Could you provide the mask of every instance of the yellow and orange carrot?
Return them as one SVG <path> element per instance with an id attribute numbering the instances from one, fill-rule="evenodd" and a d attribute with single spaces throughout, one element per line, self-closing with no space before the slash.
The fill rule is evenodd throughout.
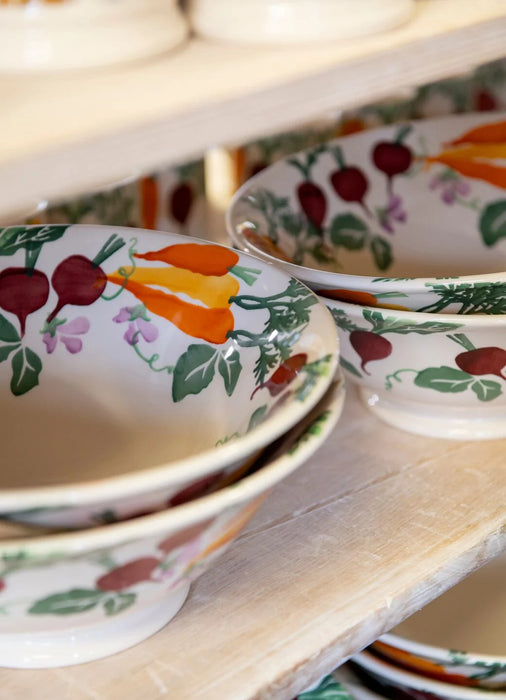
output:
<path id="1" fill-rule="evenodd" d="M 201 301 L 208 307 L 226 307 L 230 305 L 229 299 L 238 293 L 240 286 L 239 282 L 231 275 L 217 277 L 205 275 L 176 267 L 165 266 L 167 267 L 137 267 L 129 278 L 129 281 L 144 285 L 163 287 L 174 293 L 182 293 L 194 299 Z"/>
<path id="2" fill-rule="evenodd" d="M 506 189 L 506 167 L 496 166 L 481 160 L 461 158 L 442 154 L 437 156 L 427 158 L 426 161 L 429 165 L 433 163 L 439 163 L 444 165 L 467 177 L 484 181 L 502 189 Z"/>
<path id="3" fill-rule="evenodd" d="M 183 332 L 189 336 L 202 339 L 214 344 L 223 344 L 227 339 L 227 334 L 234 329 L 234 317 L 229 308 L 209 308 L 187 302 L 175 296 L 128 279 L 125 284 L 125 278 L 118 275 L 108 275 L 108 281 L 123 286 L 144 304 L 149 311 L 168 320 Z"/>
<path id="4" fill-rule="evenodd" d="M 136 253 L 135 257 L 143 260 L 164 262 L 171 265 L 205 275 L 214 276 L 224 276 L 239 262 L 239 255 L 229 248 L 205 244 L 188 243 L 171 245 L 160 250 L 144 253 Z"/>
<path id="5" fill-rule="evenodd" d="M 498 143 L 506 141 L 506 120 L 502 120 L 497 122 L 489 123 L 470 129 L 459 137 L 449 142 L 449 145 L 456 145 L 468 143 Z"/>

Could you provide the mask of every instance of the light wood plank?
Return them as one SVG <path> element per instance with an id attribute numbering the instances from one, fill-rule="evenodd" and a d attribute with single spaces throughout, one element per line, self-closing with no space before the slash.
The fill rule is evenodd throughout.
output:
<path id="1" fill-rule="evenodd" d="M 399 28 L 367 38 L 321 46 L 276 49 L 227 46 L 195 39 L 181 50 L 161 58 L 132 66 L 88 73 L 43 77 L 0 77 L 0 132 L 0 215 L 32 207 L 37 201 L 69 196 L 139 172 L 151 170 L 205 152 L 210 146 L 239 143 L 271 131 L 288 128 L 317 117 L 329 110 L 341 109 L 388 96 L 400 89 L 470 69 L 476 64 L 504 56 L 506 41 L 506 8 L 503 0 L 418 0 L 414 19 Z"/>
<path id="2" fill-rule="evenodd" d="M 385 426 L 361 405 L 350 388 L 344 414 L 333 436 L 304 467 L 276 488 L 247 529 L 220 561 L 196 583 L 182 611 L 164 630 L 135 648 L 111 658 L 83 666 L 49 671 L 0 671 L 0 698 L 38 700 L 60 698 L 121 700 L 165 697 L 180 700 L 287 700 L 506 547 L 506 471 L 504 461 L 506 440 L 470 443 L 421 438 Z"/>

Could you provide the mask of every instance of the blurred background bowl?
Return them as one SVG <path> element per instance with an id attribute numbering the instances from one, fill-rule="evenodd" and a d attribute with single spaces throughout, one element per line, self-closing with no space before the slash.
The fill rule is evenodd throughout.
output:
<path id="1" fill-rule="evenodd" d="M 37 72 L 57 72 L 70 69 L 95 68 L 108 65 L 145 59 L 181 45 L 188 33 L 187 23 L 177 0 L 143 0 L 142 4 L 134 0 L 46 0 L 4 0 L 0 7 L 0 72 L 16 73 Z"/>
<path id="2" fill-rule="evenodd" d="M 212 39 L 253 45 L 264 44 L 282 44 L 321 42 L 350 38 L 387 30 L 409 20 L 414 10 L 414 0 L 361 0 L 360 4 L 353 0 L 240 0 L 189 0 L 189 19 L 196 34 Z"/>

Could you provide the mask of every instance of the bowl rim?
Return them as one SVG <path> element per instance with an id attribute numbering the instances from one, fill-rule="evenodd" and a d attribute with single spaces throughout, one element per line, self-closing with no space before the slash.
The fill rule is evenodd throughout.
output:
<path id="1" fill-rule="evenodd" d="M 306 154 L 312 151 L 315 147 L 310 147 L 284 157 L 268 166 L 250 178 L 237 190 L 232 198 L 225 214 L 226 229 L 234 244 L 242 250 L 266 261 L 279 265 L 290 274 L 306 284 L 336 286 L 336 277 L 341 281 L 338 286 L 355 291 L 368 291 L 372 293 L 371 285 L 374 278 L 383 280 L 374 284 L 374 288 L 379 294 L 393 289 L 414 295 L 428 292 L 433 284 L 467 284 L 502 282 L 506 285 L 506 265 L 504 271 L 500 272 L 460 275 L 445 278 L 435 277 L 414 277 L 401 279 L 376 275 L 361 275 L 321 270 L 285 261 L 259 249 L 248 241 L 236 228 L 240 224 L 236 220 L 236 208 L 254 184 L 276 169 L 282 169 L 288 158 Z M 402 124 L 435 124 L 476 118 L 478 124 L 506 120 L 506 110 L 494 112 L 469 112 L 430 118 L 409 119 L 395 124 L 386 124 L 335 138 L 326 143 L 330 146 L 353 140 L 359 140 L 366 134 L 380 134 Z"/>
<path id="2" fill-rule="evenodd" d="M 405 310 L 386 308 L 356 304 L 345 302 L 339 300 L 318 295 L 321 301 L 329 306 L 335 305 L 350 315 L 355 315 L 362 310 L 378 313 L 384 316 L 388 316 L 403 319 L 415 320 L 419 323 L 429 322 L 436 323 L 456 323 L 462 326 L 481 327 L 493 328 L 506 326 L 506 314 L 461 314 L 418 312 L 413 310 Z"/>
<path id="3" fill-rule="evenodd" d="M 441 646 L 422 643 L 404 636 L 390 632 L 382 635 L 377 641 L 385 644 L 401 651 L 406 651 L 418 657 L 431 660 L 444 665 L 448 662 L 450 649 Z M 505 666 L 505 674 L 506 672 L 506 656 L 502 655 L 483 654 L 474 652 L 464 651 L 466 658 L 458 667 L 473 667 L 478 663 L 484 663 L 492 665 L 498 663 Z M 382 653 L 381 648 L 377 652 Z"/>
<path id="4" fill-rule="evenodd" d="M 408 671 L 375 656 L 367 651 L 362 651 L 352 657 L 352 661 L 369 673 L 379 676 L 383 679 L 410 689 L 433 693 L 443 700 L 483 700 L 491 695 L 498 700 L 506 700 L 506 692 L 497 691 L 476 687 L 463 686 L 436 680 L 413 672 Z"/>
<path id="5" fill-rule="evenodd" d="M 304 401 L 286 403 L 275 415 L 275 420 L 268 420 L 256 426 L 249 432 L 224 444 L 210 447 L 192 456 L 152 466 L 145 469 L 112 476 L 67 484 L 7 489 L 0 489 L 0 514 L 34 508 L 75 507 L 142 494 L 165 485 L 186 483 L 189 478 L 206 476 L 247 457 L 274 440 L 296 424 L 325 394 L 331 383 L 339 365 L 340 347 L 338 336 L 335 332 L 335 324 L 329 311 L 325 308 L 319 324 L 327 325 L 326 334 L 324 326 L 318 334 L 320 338 L 325 337 L 329 347 L 330 360 L 327 374 L 318 376 L 318 381 Z M 213 241 L 171 232 L 147 230 L 132 227 L 74 224 L 67 228 L 125 231 L 132 235 L 141 232 L 160 236 L 161 243 L 179 241 L 187 243 L 192 242 L 226 248 L 230 247 Z M 239 256 L 245 257 L 255 265 L 263 265 L 268 272 L 288 281 L 292 278 L 288 273 L 243 251 L 236 251 Z M 306 289 L 318 300 L 318 307 L 323 305 L 315 292 L 297 280 Z"/>
<path id="6" fill-rule="evenodd" d="M 283 442 L 281 454 L 268 457 L 268 461 L 256 472 L 220 490 L 181 505 L 129 520 L 81 530 L 63 531 L 35 536 L 22 537 L 11 540 L 0 540 L 0 558 L 22 552 L 37 556 L 62 556 L 82 553 L 88 550 L 120 545 L 127 542 L 161 534 L 167 535 L 213 516 L 219 515 L 224 510 L 264 494 L 304 463 L 327 439 L 336 426 L 342 412 L 346 393 L 344 380 L 340 371 L 316 406 L 295 425 L 285 432 L 281 438 Z M 324 414 L 326 418 L 319 432 L 310 430 L 315 422 L 319 422 Z M 284 449 L 284 438 L 296 444 L 296 449 Z"/>

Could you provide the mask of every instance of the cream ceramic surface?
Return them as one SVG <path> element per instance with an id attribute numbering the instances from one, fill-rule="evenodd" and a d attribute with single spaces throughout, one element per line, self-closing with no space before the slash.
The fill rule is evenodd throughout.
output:
<path id="1" fill-rule="evenodd" d="M 284 44 L 328 41 L 351 38 L 389 29 L 403 23 L 411 17 L 414 9 L 414 0 L 361 0 L 360 4 L 353 0 L 240 0 L 189 0 L 190 21 L 197 33 L 213 39 L 250 44 Z"/>
<path id="2" fill-rule="evenodd" d="M 3 383 L 1 436 L 4 467 L 0 484 L 0 513 L 44 525 L 80 527 L 113 520 L 176 504 L 224 484 L 258 451 L 301 419 L 323 395 L 332 380 L 338 360 L 338 342 L 331 316 L 312 292 L 274 267 L 230 249 L 187 237 L 122 227 L 43 225 L 3 229 L 0 234 L 0 379 Z"/>
<path id="3" fill-rule="evenodd" d="M 423 435 L 466 440 L 506 437 L 506 316 L 461 315 L 441 314 L 437 315 L 361 306 L 328 299 L 327 304 L 339 329 L 341 365 L 348 379 L 357 385 L 362 400 L 378 417 L 397 427 Z"/>
<path id="4" fill-rule="evenodd" d="M 18 73 L 27 72 L 59 71 L 67 69 L 93 68 L 126 61 L 141 60 L 171 49 L 183 42 L 187 35 L 187 24 L 176 0 L 143 0 L 142 4 L 134 0 L 66 0 L 41 2 L 30 0 L 21 3 L 9 0 L 0 6 L 0 72 Z"/>
<path id="5" fill-rule="evenodd" d="M 183 604 L 190 585 L 229 544 L 252 516 L 273 486 L 310 458 L 332 431 L 342 410 L 344 395 L 343 382 L 335 381 L 319 404 L 296 426 L 270 447 L 270 451 L 254 466 L 253 473 L 235 484 L 210 495 L 173 509 L 138 518 L 134 521 L 73 533 L 0 542 L 0 662 L 2 666 L 27 668 L 61 666 L 84 662 L 112 654 L 139 642 L 165 625 Z"/>
<path id="6" fill-rule="evenodd" d="M 506 646 L 504 632 L 506 624 L 506 590 L 504 584 L 506 556 L 502 555 L 489 562 L 399 625 L 390 633 L 382 636 L 373 646 L 375 651 L 400 666 L 426 676 L 456 684 L 489 688 L 506 688 Z"/>
<path id="7" fill-rule="evenodd" d="M 228 233 L 237 247 L 275 263 L 316 290 L 325 290 L 338 298 L 386 307 L 391 305 L 430 312 L 503 313 L 506 309 L 506 229 L 503 222 L 506 211 L 506 169 L 503 164 L 506 152 L 506 119 L 503 113 L 458 115 L 373 129 L 338 139 L 288 157 L 257 174 L 237 192 L 227 214 Z"/>
<path id="8" fill-rule="evenodd" d="M 352 657 L 353 662 L 360 668 L 379 682 L 383 692 L 388 697 L 395 696 L 396 689 L 406 692 L 407 696 L 416 700 L 430 700 L 434 698 L 438 700 L 483 700 L 492 697 L 496 700 L 506 700 L 506 692 L 485 690 L 476 688 L 469 688 L 433 680 L 424 677 L 420 675 L 403 670 L 374 656 L 367 652 L 362 652 Z"/>

